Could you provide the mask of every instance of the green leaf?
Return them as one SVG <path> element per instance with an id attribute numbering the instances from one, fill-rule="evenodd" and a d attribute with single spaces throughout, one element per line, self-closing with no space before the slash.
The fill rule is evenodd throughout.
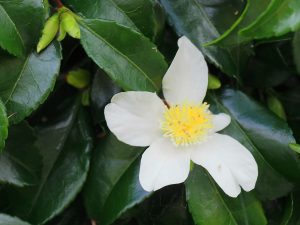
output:
<path id="1" fill-rule="evenodd" d="M 241 92 L 228 89 L 222 93 L 219 99 L 215 97 L 209 100 L 212 106 L 212 110 L 218 112 L 225 112 L 231 116 L 231 123 L 223 132 L 235 138 L 241 143 L 252 153 L 255 158 L 259 168 L 259 174 L 255 190 L 256 190 L 260 198 L 265 199 L 273 199 L 286 194 L 292 187 L 290 182 L 299 183 L 299 161 L 296 155 L 288 146 L 288 143 L 295 142 L 291 131 L 286 122 L 282 120 L 268 110 L 251 99 Z"/>
<path id="2" fill-rule="evenodd" d="M 6 109 L 4 105 L 0 99 L 0 154 L 5 145 L 5 141 L 8 135 L 8 120 L 6 112 Z"/>
<path id="3" fill-rule="evenodd" d="M 144 191 L 140 185 L 139 180 L 139 168 L 140 158 L 138 157 L 141 153 L 141 148 L 129 146 L 118 141 L 113 135 L 108 135 L 104 140 L 99 143 L 94 152 L 92 159 L 91 168 L 87 182 L 84 191 L 85 203 L 89 217 L 101 222 L 102 225 L 107 225 L 112 223 L 123 213 L 150 195 L 150 193 Z"/>
<path id="4" fill-rule="evenodd" d="M 43 26 L 44 20 L 46 13 L 42 0 L 25 0 L 21 1 L 0 1 L 0 24 L 1 28 L 0 35 L 0 46 L 5 49 L 12 54 L 19 56 L 23 55 L 25 51 L 27 52 L 37 45 L 36 44 L 40 35 L 40 32 Z"/>
<path id="5" fill-rule="evenodd" d="M 300 223 L 300 213 L 299 215 L 300 207 L 300 192 L 298 191 L 294 192 L 293 191 L 291 195 L 292 201 L 292 214 L 289 218 L 286 224 L 280 224 L 283 225 L 299 225 Z"/>
<path id="6" fill-rule="evenodd" d="M 195 44 L 199 47 L 209 60 L 227 74 L 235 77 L 239 76 L 243 68 L 245 61 L 249 54 L 249 47 L 233 50 L 223 49 L 216 46 L 211 46 L 205 47 L 202 45 L 219 37 L 221 32 L 224 32 L 228 26 L 232 24 L 236 19 L 235 13 L 241 11 L 243 6 L 242 1 L 222 0 L 217 0 L 210 4 L 204 4 L 197 0 L 160 0 L 169 17 L 170 22 L 179 36 L 185 35 Z"/>
<path id="7" fill-rule="evenodd" d="M 293 39 L 293 50 L 294 60 L 298 74 L 300 74 L 300 32 L 296 32 Z"/>
<path id="8" fill-rule="evenodd" d="M 19 219 L 15 217 L 12 217 L 8 215 L 2 214 L 0 214 L 0 225 L 30 225 L 29 223 L 22 221 Z"/>
<path id="9" fill-rule="evenodd" d="M 218 38 L 206 44 L 207 45 L 211 45 L 215 44 L 219 46 L 228 47 L 235 46 L 248 41 L 252 39 L 250 38 L 239 35 L 239 30 L 247 26 L 253 22 L 261 13 L 263 13 L 269 4 L 271 0 L 248 0 L 245 8 L 242 14 L 230 28 Z"/>
<path id="10" fill-rule="evenodd" d="M 19 122 L 29 115 L 42 103 L 43 103 L 53 88 L 59 71 L 61 55 L 60 45 L 56 43 L 51 45 L 44 51 L 40 54 L 32 53 L 26 56 L 26 58 L 20 59 L 5 55 L 0 55 L 0 95 L 7 109 L 7 112 L 10 117 L 10 121 L 13 123 Z"/>
<path id="11" fill-rule="evenodd" d="M 294 204 L 293 193 L 294 192 L 292 192 L 286 201 L 286 203 L 284 205 L 284 211 L 280 225 L 288 225 L 293 213 Z"/>
<path id="12" fill-rule="evenodd" d="M 42 172 L 41 180 L 37 186 L 19 189 L 9 189 L 8 192 L 11 204 L 8 210 L 11 213 L 27 220 L 34 224 L 43 224 L 64 210 L 74 199 L 81 189 L 86 179 L 89 167 L 90 153 L 92 146 L 91 131 L 88 123 L 88 119 L 86 114 L 80 106 L 80 100 L 78 97 L 75 102 L 70 100 L 66 101 L 58 107 L 59 111 L 56 111 L 57 116 L 52 119 L 45 125 L 38 129 L 38 139 L 37 144 L 43 157 L 44 166 Z"/>
<path id="13" fill-rule="evenodd" d="M 268 38 L 276 36 L 280 36 L 292 31 L 295 31 L 300 28 L 300 6 L 298 0 L 272 0 L 268 7 L 255 21 L 245 28 L 240 31 L 240 35 L 243 36 L 248 37 L 252 39 L 257 39 Z"/>
<path id="14" fill-rule="evenodd" d="M 42 163 L 42 159 L 35 145 L 36 138 L 33 133 L 33 130 L 25 123 L 21 123 L 11 127 L 4 151 L 0 156 L 0 171 L 2 171 L 0 174 L 0 183 L 6 183 L 21 187 L 36 184 L 39 180 L 39 176 L 38 171 L 40 170 Z"/>
<path id="15" fill-rule="evenodd" d="M 77 201 L 77 199 L 72 205 L 65 210 L 62 214 L 53 220 L 45 224 L 48 225 L 82 225 L 86 223 L 87 221 L 87 220 L 83 206 L 81 201 Z"/>
<path id="16" fill-rule="evenodd" d="M 86 18 L 91 19 L 99 19 L 110 20 L 114 21 L 119 24 L 129 27 L 137 31 L 141 31 L 144 35 L 150 38 L 156 37 L 158 32 L 158 28 L 156 24 L 158 22 L 155 17 L 155 12 L 154 7 L 155 5 L 152 0 L 142 0 L 138 1 L 134 0 L 129 0 L 125 1 L 119 0 L 87 0 L 83 1 L 71 0 L 65 0 L 64 2 L 70 7 L 77 12 Z"/>
<path id="17" fill-rule="evenodd" d="M 140 34 L 128 28 L 109 21 L 99 20 L 85 20 L 80 21 L 81 29 L 81 42 L 86 52 L 94 61 L 102 69 L 121 87 L 126 90 L 157 91 L 160 89 L 162 77 L 166 71 L 167 65 L 163 57 L 154 44 L 153 44 L 146 38 Z"/>
<path id="18" fill-rule="evenodd" d="M 286 49 L 291 47 L 289 42 L 280 42 L 278 43 L 268 43 L 260 45 L 255 48 L 255 56 L 250 59 L 246 70 L 245 71 L 242 76 L 244 84 L 256 87 L 262 89 L 273 87 L 277 86 L 281 84 L 294 74 L 291 72 L 294 70 L 288 63 L 292 56 L 286 53 Z"/>
<path id="19" fill-rule="evenodd" d="M 186 183 L 186 192 L 189 209 L 193 217 L 195 224 L 200 225 L 229 225 L 263 225 L 267 224 L 261 204 L 252 193 L 242 193 L 236 198 L 231 198 L 227 196 L 216 185 L 216 184 L 207 172 L 198 166 L 191 172 Z"/>
<path id="20" fill-rule="evenodd" d="M 91 96 L 91 105 L 92 113 L 94 117 L 97 122 L 104 121 L 104 108 L 110 101 L 114 94 L 115 94 L 121 91 L 121 90 L 118 86 L 113 83 L 111 79 L 101 70 L 98 70 L 94 77 L 94 79 L 92 83 Z"/>

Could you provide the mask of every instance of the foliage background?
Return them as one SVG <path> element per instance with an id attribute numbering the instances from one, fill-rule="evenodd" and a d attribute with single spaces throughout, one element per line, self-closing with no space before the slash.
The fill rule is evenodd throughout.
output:
<path id="1" fill-rule="evenodd" d="M 55 40 L 39 54 L 35 50 L 46 20 L 60 8 L 60 1 L 24 0 L 0 0 L 0 172 L 0 225 L 35 225 L 39 224 L 56 225 L 80 225 L 96 223 L 102 225 L 145 225 L 149 224 L 207 225 L 250 224 L 295 225 L 300 224 L 300 179 L 299 146 L 295 143 L 300 140 L 300 32 L 300 5 L 298 0 L 188 0 L 84 0 L 63 0 L 63 4 L 73 12 L 80 28 L 80 41 L 68 36 L 61 42 Z M 161 80 L 177 49 L 176 40 L 184 34 L 205 54 L 212 75 L 207 100 L 214 112 L 225 112 L 231 115 L 232 124 L 223 131 L 244 144 L 254 156 L 259 166 L 259 177 L 255 190 L 249 193 L 244 192 L 236 199 L 225 196 L 204 169 L 196 165 L 185 184 L 170 186 L 154 193 L 148 193 L 142 190 L 138 180 L 139 162 L 143 149 L 131 147 L 119 142 L 108 130 L 105 124 L 103 109 L 113 95 L 122 90 L 160 91 Z M 84 79 L 78 79 L 77 73 L 83 75 Z"/>

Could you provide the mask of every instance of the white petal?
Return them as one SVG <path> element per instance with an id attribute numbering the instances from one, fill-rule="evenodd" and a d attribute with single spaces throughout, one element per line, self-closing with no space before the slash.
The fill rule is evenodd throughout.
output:
<path id="1" fill-rule="evenodd" d="M 252 190 L 255 186 L 258 174 L 258 168 L 255 160 L 251 153 L 242 145 L 237 141 L 229 136 L 215 133 L 204 143 L 200 144 L 198 149 L 192 152 L 191 158 L 195 163 L 200 165 L 207 169 L 211 175 L 226 194 L 232 197 L 236 197 L 240 192 L 240 186 L 246 191 Z"/>
<path id="2" fill-rule="evenodd" d="M 146 191 L 154 191 L 168 185 L 180 183 L 184 182 L 188 176 L 190 168 L 190 152 L 183 148 L 177 147 L 168 139 L 162 137 L 152 144 L 143 154 L 141 161 L 140 172 L 139 177 L 141 185 Z"/>
<path id="3" fill-rule="evenodd" d="M 164 96 L 167 102 L 172 105 L 180 104 L 186 101 L 194 103 L 201 103 L 205 96 L 207 90 L 208 78 L 208 68 L 205 60 L 202 54 L 197 47 L 193 45 L 189 39 L 184 36 L 178 40 L 178 44 L 179 48 L 174 59 L 169 68 L 163 79 L 162 85 L 163 89 Z"/>
<path id="4" fill-rule="evenodd" d="M 230 116 L 224 113 L 220 113 L 220 114 L 213 115 L 212 121 L 213 125 L 212 131 L 214 132 L 218 132 L 218 131 L 222 130 L 230 124 L 231 120 Z"/>
<path id="5" fill-rule="evenodd" d="M 106 121 L 109 128 L 116 136 L 119 140 L 130 145 L 137 146 L 149 146 L 153 141 L 162 136 L 160 128 L 160 120 L 163 116 L 164 112 L 167 108 L 161 100 L 155 93 L 145 92 L 138 92 L 132 91 L 130 92 L 124 92 L 116 94 L 112 99 L 110 104 L 106 105 L 104 112 Z"/>

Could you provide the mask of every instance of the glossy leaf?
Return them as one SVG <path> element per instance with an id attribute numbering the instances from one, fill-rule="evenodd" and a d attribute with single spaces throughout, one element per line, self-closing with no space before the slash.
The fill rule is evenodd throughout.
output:
<path id="1" fill-rule="evenodd" d="M 91 133 L 86 114 L 80 107 L 80 101 L 78 98 L 75 103 L 71 101 L 66 102 L 59 107 L 58 116 L 42 127 L 38 131 L 38 139 L 37 144 L 43 157 L 44 168 L 43 166 L 41 181 L 36 186 L 20 189 L 11 189 L 7 190 L 9 194 L 11 203 L 13 203 L 8 210 L 14 214 L 29 221 L 34 224 L 43 224 L 61 212 L 66 208 L 76 196 L 81 189 L 86 179 L 89 166 L 90 151 L 92 147 Z"/>
<path id="2" fill-rule="evenodd" d="M 14 1 L 0 1 L 0 24 L 1 28 L 0 33 L 0 46 L 5 49 L 9 52 L 17 56 L 21 56 L 25 51 L 27 52 L 35 46 L 37 42 L 43 25 L 46 12 L 42 0 L 28 0 L 18 1 L 12 0 Z"/>
<path id="3" fill-rule="evenodd" d="M 204 47 L 203 44 L 218 38 L 222 32 L 235 21 L 237 17 L 235 13 L 241 11 L 243 6 L 242 1 L 219 0 L 209 4 L 205 3 L 205 1 L 185 0 L 160 0 L 169 17 L 170 22 L 179 36 L 186 35 L 193 43 L 197 45 L 210 61 L 227 74 L 238 77 L 243 68 L 243 64 L 249 53 L 249 48 L 235 50 L 224 49 L 213 46 Z"/>
<path id="4" fill-rule="evenodd" d="M 253 22 L 260 14 L 264 12 L 271 1 L 272 0 L 248 0 L 245 8 L 242 14 L 241 15 L 231 27 L 224 33 L 219 37 L 211 42 L 208 43 L 208 45 L 212 45 L 214 44 L 225 47 L 235 46 L 248 41 L 252 39 L 250 38 L 239 35 L 239 30 L 247 26 Z"/>
<path id="5" fill-rule="evenodd" d="M 189 209 L 193 217 L 195 224 L 200 225 L 226 225 L 230 224 L 235 225 L 244 225 L 248 224 L 255 225 L 263 225 L 267 223 L 261 204 L 252 193 L 242 193 L 236 198 L 231 198 L 225 195 L 222 190 L 217 187 L 217 185 L 207 172 L 203 169 L 197 166 L 196 166 L 191 173 L 186 183 L 186 192 Z"/>
<path id="6" fill-rule="evenodd" d="M 0 152 L 1 152 L 5 145 L 5 141 L 8 135 L 8 120 L 6 112 L 6 109 L 4 105 L 0 99 Z"/>
<path id="7" fill-rule="evenodd" d="M 84 1 L 76 0 L 65 0 L 64 2 L 74 10 L 86 18 L 91 19 L 101 19 L 114 21 L 119 24 L 129 27 L 137 31 L 141 31 L 144 35 L 151 38 L 156 37 L 158 31 L 158 27 L 156 25 L 157 22 L 155 16 L 154 4 L 152 0 L 143 0 L 139 1 L 131 0 L 124 1 L 120 0 L 88 0 Z"/>
<path id="8" fill-rule="evenodd" d="M 110 101 L 114 94 L 115 94 L 121 91 L 121 90 L 118 86 L 114 84 L 104 72 L 100 70 L 98 70 L 94 77 L 94 79 L 92 83 L 91 96 L 91 105 L 93 116 L 94 116 L 96 121 L 99 122 L 104 120 L 104 111 L 103 113 L 104 108 Z"/>
<path id="9" fill-rule="evenodd" d="M 42 159 L 35 145 L 36 138 L 34 134 L 32 129 L 25 122 L 11 127 L 9 131 L 9 137 L 8 137 L 4 151 L 0 156 L 0 183 L 6 183 L 21 187 L 31 185 L 38 183 L 39 179 L 39 171 L 42 165 Z"/>
<path id="10" fill-rule="evenodd" d="M 129 146 L 118 141 L 113 135 L 109 135 L 99 143 L 95 150 L 92 158 L 91 169 L 84 191 L 85 203 L 89 217 L 101 222 L 101 224 L 106 225 L 110 224 L 114 221 L 127 210 L 143 200 L 145 198 L 151 194 L 143 190 L 139 183 L 139 177 L 138 179 L 140 158 L 138 157 L 141 153 L 141 149 L 136 147 Z"/>
<path id="11" fill-rule="evenodd" d="M 162 77 L 166 71 L 167 67 L 163 57 L 154 45 L 146 38 L 140 34 L 128 28 L 119 25 L 113 22 L 101 20 L 85 20 L 80 22 L 81 28 L 81 42 L 86 52 L 94 61 L 102 69 L 121 87 L 126 90 L 157 91 L 160 89 Z"/>
<path id="12" fill-rule="evenodd" d="M 289 60 L 291 60 L 291 56 L 286 53 L 286 49 L 290 47 L 290 42 L 284 42 L 278 43 L 265 43 L 264 45 L 260 45 L 255 48 L 255 57 L 252 57 L 249 61 L 246 69 L 242 76 L 244 83 L 248 86 L 253 86 L 262 89 L 273 87 L 275 87 L 283 83 L 294 74 L 292 66 L 289 65 Z"/>
<path id="13" fill-rule="evenodd" d="M 0 55 L 0 95 L 7 109 L 8 114 L 12 123 L 16 123 L 28 116 L 45 100 L 53 88 L 59 71 L 61 55 L 60 51 L 60 47 L 57 43 L 51 45 L 44 51 L 40 54 L 32 53 L 21 59 L 16 58 L 6 55 Z"/>
<path id="14" fill-rule="evenodd" d="M 295 31 L 300 28 L 300 6 L 298 0 L 272 0 L 268 7 L 255 21 L 245 28 L 240 31 L 241 35 L 252 39 L 256 39 L 269 38 L 275 36 L 280 36 L 292 31 Z"/>
<path id="15" fill-rule="evenodd" d="M 241 92 L 228 89 L 222 93 L 220 99 L 212 98 L 210 101 L 213 110 L 217 112 L 225 112 L 231 116 L 231 124 L 223 132 L 235 138 L 247 148 L 252 153 L 255 158 L 259 168 L 259 174 L 257 183 L 255 189 L 261 199 L 273 199 L 286 194 L 292 187 L 290 182 L 299 183 L 299 164 L 296 154 L 288 147 L 288 143 L 295 142 L 291 131 L 286 123 L 268 110 L 251 99 Z"/>
<path id="16" fill-rule="evenodd" d="M 22 221 L 19 219 L 15 217 L 12 217 L 8 215 L 4 214 L 0 214 L 0 225 L 30 225 L 29 223 Z"/>

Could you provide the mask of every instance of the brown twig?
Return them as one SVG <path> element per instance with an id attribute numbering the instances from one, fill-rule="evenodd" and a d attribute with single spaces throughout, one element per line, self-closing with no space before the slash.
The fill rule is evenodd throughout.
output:
<path id="1" fill-rule="evenodd" d="M 64 7 L 63 6 L 63 5 L 61 1 L 62 0 L 54 0 L 54 1 L 56 4 L 58 8 Z"/>

